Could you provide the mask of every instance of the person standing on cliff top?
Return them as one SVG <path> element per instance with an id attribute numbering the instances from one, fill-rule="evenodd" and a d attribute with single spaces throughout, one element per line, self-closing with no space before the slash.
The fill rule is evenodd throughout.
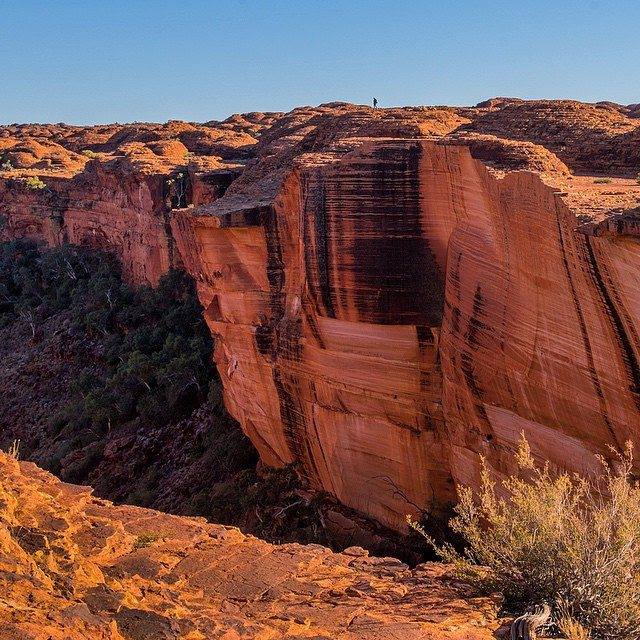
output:
<path id="1" fill-rule="evenodd" d="M 378 102 L 377 98 L 374 97 L 373 100 L 373 108 L 376 109 L 378 104 Z"/>

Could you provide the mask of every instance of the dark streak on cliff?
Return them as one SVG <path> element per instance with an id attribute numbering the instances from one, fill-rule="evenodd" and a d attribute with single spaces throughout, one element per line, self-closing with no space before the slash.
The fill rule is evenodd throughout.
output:
<path id="1" fill-rule="evenodd" d="M 589 269 L 602 301 L 607 310 L 607 316 L 612 320 L 612 329 L 617 337 L 617 341 L 621 348 L 621 358 L 628 372 L 630 387 L 636 405 L 640 408 L 640 366 L 634 348 L 628 335 L 618 307 L 622 305 L 614 303 L 613 297 L 616 293 L 610 293 L 603 279 L 603 273 L 607 274 L 605 265 L 599 266 L 593 248 L 591 238 L 585 237 L 585 245 L 587 252 Z"/>
<path id="2" fill-rule="evenodd" d="M 568 260 L 563 228 L 556 206 L 556 219 L 558 230 L 558 236 L 563 265 L 573 301 L 588 362 L 589 375 L 598 399 L 603 421 L 614 442 L 617 442 L 614 430 L 608 415 L 604 394 L 596 370 L 590 341 L 584 316 L 573 280 L 572 273 Z"/>

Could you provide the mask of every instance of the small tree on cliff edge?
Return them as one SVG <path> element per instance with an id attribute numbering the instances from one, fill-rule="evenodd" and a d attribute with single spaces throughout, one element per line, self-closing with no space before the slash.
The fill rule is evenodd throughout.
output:
<path id="1" fill-rule="evenodd" d="M 454 564 L 457 574 L 484 592 L 503 592 L 508 606 L 519 608 L 547 602 L 555 609 L 556 620 L 572 620 L 589 630 L 593 638 L 635 640 L 640 636 L 640 489 L 631 476 L 633 456 L 630 442 L 622 454 L 617 453 L 613 467 L 600 458 L 600 470 L 596 476 L 588 478 L 568 473 L 552 474 L 548 463 L 541 468 L 535 465 L 528 445 L 523 435 L 517 455 L 519 473 L 504 480 L 498 492 L 484 461 L 479 492 L 462 487 L 450 527 L 464 539 L 465 549 L 461 554 L 450 545 L 439 546 L 419 525 L 409 519 L 409 524 L 424 535 L 430 544 L 443 559 Z"/>

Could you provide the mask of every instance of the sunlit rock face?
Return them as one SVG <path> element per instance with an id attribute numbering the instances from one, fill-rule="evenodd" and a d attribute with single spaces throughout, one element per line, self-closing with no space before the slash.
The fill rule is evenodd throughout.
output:
<path id="1" fill-rule="evenodd" d="M 492 467 L 502 472 L 512 467 L 512 454 L 522 431 L 537 455 L 561 467 L 586 471 L 594 465 L 593 452 L 607 454 L 608 444 L 620 449 L 628 439 L 636 439 L 640 425 L 639 400 L 638 288 L 640 276 L 640 244 L 635 236 L 592 238 L 576 230 L 576 219 L 559 196 L 532 174 L 514 173 L 497 182 L 483 170 L 477 170 L 478 197 L 468 190 L 468 200 L 478 208 L 450 235 L 445 310 L 440 351 L 445 380 L 443 386 L 447 432 L 452 444 L 452 471 L 457 482 L 473 483 L 477 477 L 480 455 L 484 455 Z"/>
<path id="2" fill-rule="evenodd" d="M 163 124 L 104 125 L 93 127 L 77 127 L 66 125 L 13 125 L 0 128 L 0 241 L 26 237 L 55 247 L 66 242 L 90 246 L 110 252 L 119 258 L 125 278 L 135 284 L 155 284 L 170 268 L 182 266 L 171 234 L 170 217 L 173 209 L 209 203 L 220 197 L 250 157 L 257 141 L 248 131 L 256 133 L 278 114 L 249 114 L 246 118 L 238 117 L 228 122 L 199 125 L 175 121 Z"/>
<path id="3" fill-rule="evenodd" d="M 47 179 L 47 192 L 26 190 L 18 180 L 7 181 L 4 195 L 0 189 L 0 195 L 6 202 L 8 222 L 0 234 L 3 238 L 29 237 L 55 247 L 67 242 L 83 245 L 116 253 L 120 259 L 125 277 L 132 282 L 157 284 L 160 277 L 176 264 L 172 249 L 172 240 L 165 230 L 167 223 L 164 214 L 164 176 L 145 176 L 97 169 L 70 180 Z"/>
<path id="4" fill-rule="evenodd" d="M 76 190 L 66 205 L 67 239 L 78 243 L 102 232 L 121 238 L 110 245 L 138 280 L 153 282 L 170 264 L 183 266 L 195 277 L 208 324 L 216 338 L 215 357 L 225 387 L 225 403 L 257 447 L 265 465 L 294 464 L 313 487 L 330 492 L 346 504 L 393 528 L 403 529 L 406 514 L 452 500 L 459 484 L 477 485 L 483 456 L 497 476 L 511 471 L 518 439 L 524 431 L 535 455 L 560 467 L 584 471 L 594 467 L 594 452 L 608 456 L 640 430 L 640 190 L 633 142 L 640 132 L 640 122 L 621 107 L 499 100 L 470 109 L 424 108 L 376 110 L 337 103 L 269 118 L 251 146 L 251 158 L 203 159 L 187 170 L 184 199 L 166 184 L 180 170 L 175 159 L 147 162 L 144 179 L 113 178 L 104 162 L 94 170 L 107 172 L 98 182 L 127 192 L 126 198 L 95 218 L 92 209 L 106 210 L 106 188 L 82 198 Z M 16 235 L 31 233 L 29 210 L 16 195 L 9 218 Z M 241 118 L 224 126 L 241 128 L 234 153 L 246 156 L 245 129 L 259 125 Z M 615 176 L 603 178 L 584 174 L 599 171 L 614 156 Z M 56 206 L 38 201 L 36 221 Z M 177 154 L 176 145 L 163 145 L 164 153 Z M 121 241 L 135 229 L 135 242 Z M 91 164 L 79 176 L 90 176 Z"/>
<path id="5" fill-rule="evenodd" d="M 410 640 L 492 640 L 505 620 L 498 617 L 501 597 L 479 597 L 454 577 L 451 564 L 425 563 L 412 569 L 396 558 L 370 557 L 363 548 L 352 546 L 337 554 L 320 545 L 270 544 L 234 528 L 205 522 L 203 518 L 180 517 L 126 505 L 116 505 L 91 495 L 91 488 L 65 484 L 28 462 L 19 463 L 0 451 L 0 589 L 2 593 L 2 637 L 23 640 L 114 640 L 142 638 L 221 638 L 239 640 L 287 638 L 332 638 L 348 640 L 386 640 L 392 637 Z"/>
<path id="6" fill-rule="evenodd" d="M 513 452 L 523 430 L 536 453 L 561 466 L 582 470 L 593 465 L 592 452 L 605 452 L 607 445 L 621 446 L 638 428 L 638 345 L 640 243 L 632 235 L 590 237 L 576 230 L 576 218 L 553 189 L 532 172 L 516 172 L 498 178 L 470 155 L 468 148 L 421 140 L 369 140 L 337 159 L 304 158 L 285 176 L 272 204 L 216 211 L 216 207 L 182 220 L 184 253 L 192 254 L 188 264 L 198 279 L 208 322 L 219 339 L 216 355 L 225 384 L 227 403 L 270 465 L 296 462 L 314 485 L 335 494 L 341 501 L 397 528 L 408 513 L 435 500 L 451 500 L 456 484 L 477 483 L 482 455 L 498 473 L 513 469 Z"/>

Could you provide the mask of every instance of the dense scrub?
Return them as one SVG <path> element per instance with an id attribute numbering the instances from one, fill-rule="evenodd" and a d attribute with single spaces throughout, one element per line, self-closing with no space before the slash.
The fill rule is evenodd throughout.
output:
<path id="1" fill-rule="evenodd" d="M 70 383 L 70 401 L 57 407 L 50 415 L 47 438 L 52 451 L 50 467 L 59 473 L 62 459 L 71 451 L 91 447 L 93 454 L 84 459 L 83 465 L 66 471 L 69 480 L 86 480 L 93 464 L 102 454 L 110 433 L 133 421 L 150 425 L 182 418 L 203 402 L 209 392 L 218 393 L 218 386 L 210 360 L 211 340 L 200 314 L 192 283 L 181 272 L 172 272 L 162 279 L 157 289 L 131 287 L 122 282 L 116 264 L 109 256 L 70 246 L 40 254 L 34 245 L 18 242 L 0 247 L 0 326 L 6 326 L 17 317 L 28 325 L 32 340 L 41 341 L 51 332 L 64 335 L 70 356 L 81 356 L 83 365 Z"/>
<path id="2" fill-rule="evenodd" d="M 464 550 L 461 554 L 451 544 L 439 545 L 417 524 L 409 522 L 423 534 L 442 558 L 456 565 L 460 577 L 474 584 L 483 592 L 499 591 L 505 595 L 507 605 L 518 611 L 533 605 L 549 604 L 554 612 L 556 624 L 571 637 L 587 637 L 610 640 L 634 640 L 640 637 L 640 487 L 632 474 L 632 451 L 630 443 L 624 452 L 612 452 L 612 462 L 599 459 L 600 472 L 588 477 L 565 473 L 553 473 L 548 464 L 542 467 L 536 466 L 524 437 L 517 456 L 519 473 L 496 485 L 485 467 L 479 493 L 462 487 L 455 517 L 449 522 L 452 529 L 463 541 Z"/>

